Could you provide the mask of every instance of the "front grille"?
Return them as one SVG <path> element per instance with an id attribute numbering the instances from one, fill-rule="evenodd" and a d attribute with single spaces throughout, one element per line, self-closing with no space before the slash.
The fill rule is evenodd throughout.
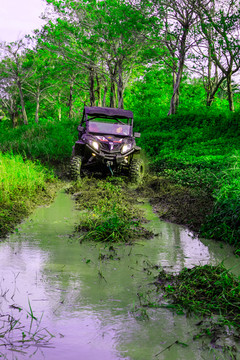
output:
<path id="1" fill-rule="evenodd" d="M 122 145 L 123 144 L 116 143 L 118 144 L 102 143 L 101 144 L 101 149 L 103 152 L 110 153 L 116 153 L 120 152 Z M 112 148 L 111 146 L 112 144 Z"/>

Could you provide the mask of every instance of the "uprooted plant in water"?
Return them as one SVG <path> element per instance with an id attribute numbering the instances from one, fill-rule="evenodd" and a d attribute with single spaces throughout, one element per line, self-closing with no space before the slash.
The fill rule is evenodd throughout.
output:
<path id="1" fill-rule="evenodd" d="M 240 284 L 239 280 L 228 270 L 221 264 L 217 266 L 210 265 L 196 266 L 190 269 L 185 268 L 178 274 L 174 275 L 161 270 L 158 275 L 155 284 L 158 290 L 164 290 L 164 299 L 169 299 L 176 307 L 179 311 L 185 309 L 189 312 L 193 312 L 205 316 L 210 316 L 214 314 L 220 315 L 226 319 L 230 323 L 240 330 L 239 322 L 240 318 L 240 308 L 239 304 Z"/>
<path id="2" fill-rule="evenodd" d="M 135 305 L 132 312 L 134 316 L 137 320 L 149 320 L 149 314 L 148 309 L 165 308 L 175 312 L 178 315 L 194 316 L 196 320 L 195 324 L 196 328 L 195 334 L 190 338 L 190 342 L 193 340 L 200 340 L 203 348 L 214 353 L 212 358 L 237 359 L 237 349 L 236 345 L 240 340 L 240 327 L 239 323 L 240 317 L 240 280 L 221 264 L 215 266 L 211 265 L 195 266 L 192 268 L 184 268 L 177 274 L 167 272 L 159 266 L 149 265 L 142 270 L 155 275 L 154 281 L 149 284 L 149 289 L 141 291 L 137 294 L 139 301 L 139 305 Z M 180 342 L 176 341 L 170 346 Z M 170 347 L 166 347 L 163 351 L 167 350 Z"/>

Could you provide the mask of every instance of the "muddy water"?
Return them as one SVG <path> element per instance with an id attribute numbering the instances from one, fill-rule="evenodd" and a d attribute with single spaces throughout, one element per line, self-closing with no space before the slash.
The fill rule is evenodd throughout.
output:
<path id="1" fill-rule="evenodd" d="M 152 212 L 150 205 L 144 205 L 149 222 L 146 226 L 152 229 L 156 235 L 152 240 L 140 241 L 133 246 L 119 245 L 112 254 L 112 259 L 105 259 L 109 252 L 105 245 L 80 243 L 77 239 L 69 236 L 73 231 L 78 215 L 74 208 L 74 202 L 62 191 L 51 206 L 39 208 L 8 240 L 0 244 L 0 314 L 9 314 L 20 321 L 8 334 L 5 346 L 0 340 L 0 353 L 4 359 L 37 359 L 59 360 L 63 359 L 80 360 L 115 360 L 119 359 L 138 360 L 162 359 L 166 360 L 211 359 L 227 359 L 219 350 L 205 348 L 201 342 L 192 340 L 196 330 L 196 324 L 200 319 L 177 315 L 165 308 L 148 310 L 149 320 L 144 319 L 144 312 L 134 310 L 139 303 L 137 294 L 142 294 L 148 287 L 155 274 L 142 270 L 152 264 L 159 264 L 169 271 L 178 271 L 183 267 L 209 263 L 214 264 L 224 261 L 225 265 L 239 276 L 240 270 L 239 260 L 232 256 L 231 248 L 225 245 L 221 248 L 218 243 L 196 239 L 184 228 L 160 221 Z M 30 342 L 21 342 L 22 337 Z M 33 338 L 28 336 L 28 332 L 33 334 Z"/>

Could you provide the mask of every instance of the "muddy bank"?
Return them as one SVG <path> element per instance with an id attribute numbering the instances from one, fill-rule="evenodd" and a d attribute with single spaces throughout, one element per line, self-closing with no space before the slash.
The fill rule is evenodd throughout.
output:
<path id="1" fill-rule="evenodd" d="M 192 231 L 199 233 L 202 225 L 205 221 L 206 217 L 211 214 L 213 207 L 213 199 L 210 193 L 203 190 L 184 187 L 172 182 L 164 177 L 148 176 L 145 180 L 144 184 L 137 189 L 137 192 L 143 196 L 148 197 L 153 208 L 153 209 L 161 219 L 174 223 L 188 227 Z"/>

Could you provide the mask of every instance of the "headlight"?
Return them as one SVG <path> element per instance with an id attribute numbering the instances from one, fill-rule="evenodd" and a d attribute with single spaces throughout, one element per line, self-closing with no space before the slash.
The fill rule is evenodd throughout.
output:
<path id="1" fill-rule="evenodd" d="M 99 149 L 99 143 L 98 142 L 93 140 L 89 140 L 89 142 L 90 146 L 96 150 L 97 152 Z"/>
<path id="2" fill-rule="evenodd" d="M 122 155 L 123 154 L 127 152 L 132 148 L 132 144 L 131 143 L 129 144 L 124 144 L 121 150 Z"/>

